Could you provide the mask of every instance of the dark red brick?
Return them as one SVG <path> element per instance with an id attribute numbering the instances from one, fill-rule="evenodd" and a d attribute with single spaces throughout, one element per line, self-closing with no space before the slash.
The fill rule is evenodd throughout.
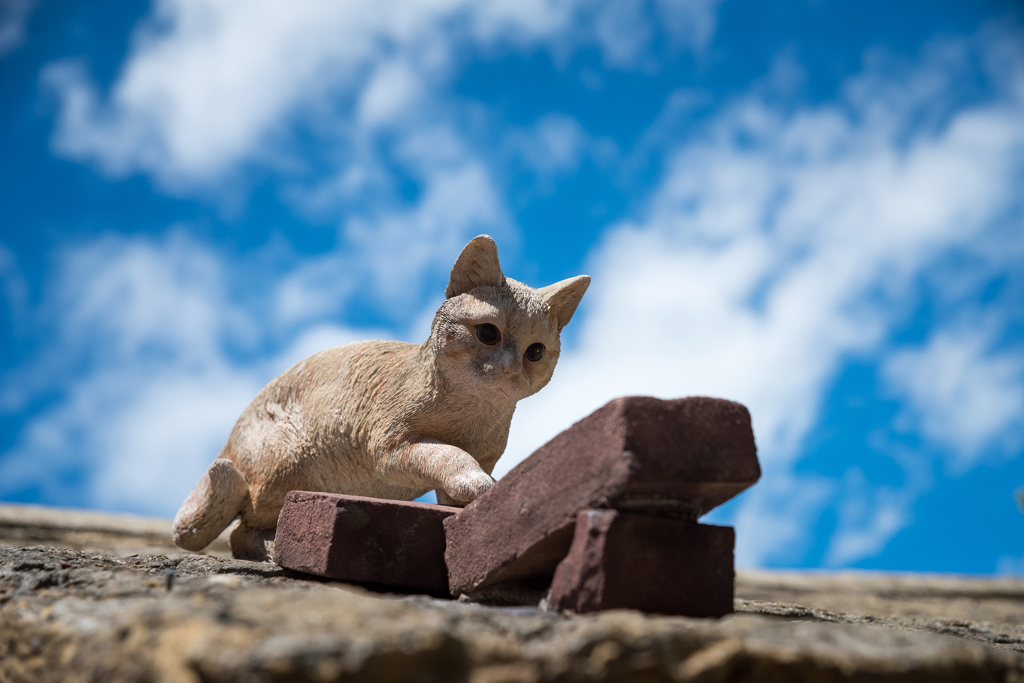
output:
<path id="1" fill-rule="evenodd" d="M 578 513 L 571 549 L 554 573 L 548 602 L 552 609 L 585 612 L 621 608 L 635 609 L 647 612 L 695 617 L 720 617 L 733 611 L 734 579 L 734 532 L 732 528 L 613 510 L 589 510 Z"/>
<path id="2" fill-rule="evenodd" d="M 448 586 L 444 556 L 445 546 L 443 519 L 461 510 L 454 507 L 335 494 L 292 491 L 287 497 L 279 517 L 275 540 L 274 561 L 289 569 L 344 581 L 364 582 L 431 591 L 446 591 Z"/>
<path id="3" fill-rule="evenodd" d="M 555 437 L 497 482 L 493 488 L 445 523 L 450 588 L 454 595 L 508 580 L 550 577 L 569 549 L 578 511 L 605 508 L 641 511 L 693 520 L 757 482 L 760 473 L 749 413 L 740 403 L 704 397 L 664 400 L 648 397 L 617 398 Z"/>

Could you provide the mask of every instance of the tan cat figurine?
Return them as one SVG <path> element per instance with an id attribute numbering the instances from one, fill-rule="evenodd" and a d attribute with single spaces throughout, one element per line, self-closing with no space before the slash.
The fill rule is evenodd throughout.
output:
<path id="1" fill-rule="evenodd" d="M 560 331 L 569 322 L 589 284 L 589 276 L 578 276 L 537 290 L 502 275 L 494 240 L 482 234 L 465 247 L 452 269 L 444 303 L 436 313 L 428 340 L 422 345 L 389 341 L 358 342 L 328 349 L 303 360 L 270 382 L 242 413 L 221 453 L 182 505 L 174 520 L 173 537 L 177 546 L 196 551 L 206 547 L 235 518 L 229 542 L 235 557 L 260 560 L 270 558 L 278 515 L 289 490 L 312 490 L 410 501 L 435 488 L 441 503 L 466 504 L 488 490 L 495 480 L 489 475 L 505 447 L 516 402 L 542 389 L 550 379 L 560 353 Z"/>

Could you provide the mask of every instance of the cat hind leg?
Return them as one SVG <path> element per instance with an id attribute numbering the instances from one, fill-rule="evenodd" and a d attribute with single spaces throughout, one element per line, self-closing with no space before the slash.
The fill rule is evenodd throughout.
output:
<path id="1" fill-rule="evenodd" d="M 248 483 L 230 460 L 217 458 L 183 503 L 174 519 L 172 535 L 175 545 L 190 551 L 199 551 L 211 543 L 244 509 L 249 497 Z"/>
<path id="2" fill-rule="evenodd" d="M 229 544 L 234 558 L 255 561 L 272 561 L 276 529 L 260 529 L 249 526 L 243 517 L 234 523 L 229 536 Z"/>

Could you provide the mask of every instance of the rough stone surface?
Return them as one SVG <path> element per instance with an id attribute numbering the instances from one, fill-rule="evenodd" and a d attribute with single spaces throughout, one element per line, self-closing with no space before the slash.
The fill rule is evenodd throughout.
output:
<path id="1" fill-rule="evenodd" d="M 1 531 L 0 572 L 0 681 L 154 681 L 159 683 L 241 681 L 465 681 L 472 683 L 563 681 L 1001 681 L 1024 681 L 1024 580 L 988 580 L 912 575 L 738 573 L 736 613 L 718 620 L 655 616 L 624 609 L 574 616 L 528 608 L 500 609 L 433 598 L 386 595 L 335 582 L 307 580 L 275 565 L 192 555 L 108 555 L 54 547 L 16 547 L 17 539 L 31 539 L 33 526 L 10 521 Z M 139 537 L 112 528 L 102 543 L 128 552 Z M 0 507 L 11 521 L 24 508 Z M 94 539 L 104 534 L 102 524 L 92 524 Z"/>
<path id="2" fill-rule="evenodd" d="M 743 405 L 727 400 L 699 397 L 670 400 L 642 397 L 618 398 L 565 430 L 504 476 L 492 489 L 445 522 L 450 587 L 454 595 L 509 580 L 551 577 L 555 568 L 568 551 L 578 511 L 595 508 L 633 509 L 694 519 L 755 483 L 760 475 L 749 413 Z"/>
<path id="3" fill-rule="evenodd" d="M 1024 578 L 970 578 L 942 575 L 858 573 L 789 573 L 748 571 L 738 573 L 736 584 L 736 611 L 778 615 L 789 618 L 811 618 L 822 621 L 885 625 L 897 629 L 924 630 L 971 639 L 1024 651 Z"/>
<path id="4" fill-rule="evenodd" d="M 42 544 L 83 550 L 89 553 L 121 556 L 131 554 L 153 554 L 160 553 L 175 556 L 190 554 L 174 545 L 171 539 L 171 520 L 164 519 L 33 505 L 7 505 L 0 503 L 0 546 L 22 546 Z M 231 557 L 226 530 L 202 553 L 222 557 Z"/>
<path id="5" fill-rule="evenodd" d="M 735 536 L 733 528 L 612 510 L 588 510 L 578 514 L 571 550 L 555 570 L 548 601 L 552 608 L 580 613 L 619 608 L 637 609 L 645 612 L 696 617 L 719 617 L 733 612 L 734 550 Z"/>
<path id="6" fill-rule="evenodd" d="M 0 550 L 0 679 L 7 681 L 395 681 L 770 681 L 774 680 L 1011 681 L 1024 673 L 1024 656 L 965 639 L 875 626 L 746 614 L 716 620 L 652 617 L 629 610 L 577 616 L 546 613 L 533 608 L 499 609 L 423 597 L 405 598 L 373 594 L 353 587 L 298 580 L 273 565 L 198 556 L 118 558 L 84 555 L 78 551 L 38 547 Z M 166 589 L 168 572 L 175 572 L 171 590 Z"/>
<path id="7" fill-rule="evenodd" d="M 285 568 L 346 581 L 365 582 L 430 591 L 447 592 L 448 583 L 444 557 L 445 544 L 443 520 L 460 510 L 455 507 L 336 494 L 293 491 L 288 494 L 278 521 L 273 560 Z"/>

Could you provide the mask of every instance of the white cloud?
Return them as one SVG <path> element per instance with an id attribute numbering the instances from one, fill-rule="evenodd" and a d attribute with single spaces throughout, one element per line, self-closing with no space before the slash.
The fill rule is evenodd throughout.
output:
<path id="1" fill-rule="evenodd" d="M 27 315 L 28 289 L 24 277 L 19 269 L 14 253 L 0 242 L 0 289 L 9 319 L 13 324 L 9 327 L 12 331 L 21 327 L 17 324 Z"/>
<path id="2" fill-rule="evenodd" d="M 339 253 L 333 252 L 326 255 L 307 260 L 290 273 L 283 275 L 277 284 L 274 296 L 274 310 L 276 319 L 284 325 L 289 326 L 337 314 L 344 306 L 347 299 L 354 294 L 356 282 L 351 273 L 352 264 Z"/>
<path id="3" fill-rule="evenodd" d="M 356 219 L 345 226 L 345 232 L 368 258 L 364 263 L 372 275 L 373 292 L 385 300 L 396 301 L 408 294 L 408 288 L 417 285 L 423 274 L 432 270 L 449 268 L 462 247 L 476 234 L 504 232 L 505 216 L 484 167 L 472 163 L 436 173 L 428 182 L 422 201 L 410 210 L 386 213 L 370 220 Z M 416 244 L 409 241 L 410 235 L 416 237 Z"/>
<path id="4" fill-rule="evenodd" d="M 333 98 L 344 100 L 365 87 L 367 73 L 392 50 L 410 62 L 443 70 L 448 59 L 444 44 L 433 39 L 443 23 L 473 10 L 471 2 L 367 2 L 333 3 L 303 0 L 284 6 L 271 1 L 214 3 L 165 0 L 157 4 L 149 25 L 137 35 L 136 47 L 105 102 L 80 70 L 65 64 L 50 70 L 49 81 L 63 102 L 55 147 L 67 156 L 94 160 L 115 174 L 144 170 L 172 185 L 215 181 L 239 164 L 262 156 L 274 135 L 286 134 L 290 122 L 302 118 L 301 110 L 317 111 Z M 376 119 L 405 99 L 415 78 L 396 61 L 388 77 L 386 69 L 377 69 L 363 106 L 365 115 Z M 506 14 L 495 23 L 514 22 L 517 16 Z M 529 25 L 542 31 L 547 22 L 540 19 Z M 543 14 L 547 5 L 534 5 Z"/>
<path id="5" fill-rule="evenodd" d="M 705 520 L 710 523 L 732 523 L 738 529 L 735 559 L 737 567 L 752 567 L 763 566 L 767 560 L 791 557 L 803 557 L 813 539 L 808 526 L 821 509 L 836 495 L 838 488 L 835 483 L 823 477 L 797 476 L 783 469 L 765 469 L 761 482 L 743 494 L 733 519 L 722 519 L 722 513 L 713 511 Z"/>
<path id="6" fill-rule="evenodd" d="M 236 419 L 262 386 L 255 368 L 234 368 L 226 363 L 190 373 L 174 367 L 139 385 L 134 377 L 120 386 L 112 384 L 111 409 L 95 416 L 101 426 L 90 431 L 94 440 L 86 446 L 101 457 L 98 466 L 90 472 L 92 503 L 103 509 L 132 510 L 167 516 L 173 513 L 225 443 Z M 92 386 L 86 384 L 78 389 L 91 392 Z M 88 453 L 80 444 L 75 450 Z"/>
<path id="7" fill-rule="evenodd" d="M 718 6 L 722 0 L 656 0 L 652 3 L 613 1 L 589 5 L 578 21 L 583 26 L 581 42 L 591 42 L 599 46 L 606 65 L 618 69 L 641 69 L 649 72 L 658 68 L 652 52 L 655 34 L 660 32 L 673 49 L 685 49 L 699 53 L 705 51 L 716 29 Z"/>
<path id="8" fill-rule="evenodd" d="M 259 386 L 251 371 L 238 371 L 225 363 L 222 350 L 227 336 L 237 337 L 247 331 L 245 315 L 229 305 L 218 258 L 177 231 L 159 242 L 109 237 L 68 249 L 58 258 L 59 267 L 41 308 L 46 318 L 55 322 L 49 332 L 50 338 L 30 364 L 13 373 L 31 380 L 10 382 L 22 393 L 17 403 L 29 402 L 34 395 L 65 390 L 33 419 L 11 452 L 0 462 L 0 479 L 6 492 L 39 488 L 46 500 L 66 500 L 78 490 L 88 492 L 76 503 L 167 514 L 170 498 L 180 495 L 184 477 L 194 476 L 196 461 L 212 457 L 211 443 L 224 439 L 232 421 L 225 414 L 238 411 Z M 64 386 L 69 375 L 78 375 L 76 380 Z"/>
<path id="9" fill-rule="evenodd" d="M 33 489 L 39 499 L 62 504 L 171 516 L 225 441 L 236 418 L 260 386 L 254 372 L 233 370 L 213 361 L 202 368 L 186 369 L 174 364 L 152 367 L 101 365 L 72 383 L 60 401 L 36 415 L 15 446 L 0 462 L 0 480 L 5 495 Z"/>
<path id="10" fill-rule="evenodd" d="M 584 44 L 597 44 L 613 64 L 632 64 L 646 48 L 653 30 L 663 21 L 672 39 L 690 48 L 703 49 L 713 32 L 717 0 L 681 3 L 659 2 L 656 18 L 640 4 L 614 1 L 591 5 L 574 0 L 508 0 L 480 3 L 463 0 L 364 0 L 341 3 L 301 0 L 283 6 L 270 0 L 215 2 L 207 0 L 160 0 L 135 37 L 128 60 L 107 94 L 98 92 L 78 62 L 53 64 L 43 78 L 61 102 L 54 147 L 62 155 L 92 162 L 117 175 L 144 171 L 174 190 L 218 184 L 248 162 L 283 164 L 284 145 L 296 129 L 311 128 L 319 135 L 350 137 L 418 115 L 433 101 L 448 101 L 447 80 L 457 61 L 474 51 L 502 49 L 550 49 L 567 56 Z"/>
<path id="11" fill-rule="evenodd" d="M 910 508 L 916 497 L 923 491 L 925 482 L 919 475 L 910 474 L 907 484 L 900 488 L 881 486 L 876 482 L 869 482 L 860 468 L 855 468 L 848 471 L 832 493 L 833 498 L 838 501 L 837 511 L 838 519 L 837 528 L 826 551 L 825 564 L 835 567 L 843 566 L 877 554 L 893 536 L 912 522 Z"/>
<path id="12" fill-rule="evenodd" d="M 454 129 L 442 125 L 411 126 L 397 137 L 395 154 L 421 188 L 414 202 L 378 201 L 352 211 L 340 227 L 338 249 L 300 264 L 280 281 L 275 296 L 277 319 L 288 325 L 335 314 L 357 298 L 360 305 L 377 305 L 382 315 L 401 325 L 425 300 L 423 284 L 446 276 L 460 250 L 472 237 L 484 233 L 491 234 L 508 246 L 514 239 L 511 218 L 486 164 L 474 154 Z M 343 178 L 318 195 L 316 201 L 322 201 L 346 182 Z"/>
<path id="13" fill-rule="evenodd" d="M 0 4 L 0 58 L 20 47 L 25 41 L 25 28 L 28 20 L 37 3 L 33 0 L 6 0 Z"/>
<path id="14" fill-rule="evenodd" d="M 182 232 L 172 232 L 160 245 L 141 240 L 129 241 L 111 236 L 93 241 L 80 248 L 67 250 L 59 261 L 61 278 L 55 291 L 53 305 L 64 313 L 60 318 L 60 331 L 68 347 L 80 346 L 87 340 L 95 340 L 101 354 L 121 360 L 141 360 L 148 354 L 174 354 L 185 364 L 201 363 L 212 355 L 232 323 L 244 324 L 218 305 L 226 296 L 224 279 L 216 256 L 204 250 Z"/>
<path id="15" fill-rule="evenodd" d="M 376 301 L 396 319 L 409 315 L 422 298 L 414 295 L 425 276 L 445 271 L 464 242 L 483 231 L 510 243 L 513 225 L 497 184 L 485 151 L 471 139 L 481 108 L 452 94 L 448 83 L 459 64 L 473 55 L 501 50 L 551 50 L 566 55 L 588 44 L 622 57 L 621 36 L 596 31 L 597 18 L 618 16 L 630 3 L 541 0 L 475 3 L 464 0 L 360 1 L 343 4 L 304 0 L 283 8 L 272 1 L 214 3 L 207 0 L 161 0 L 139 29 L 123 68 L 106 94 L 98 91 L 79 62 L 56 63 L 43 76 L 61 106 L 53 146 L 62 155 L 94 163 L 112 174 L 146 173 L 174 192 L 224 193 L 251 165 L 264 165 L 287 179 L 286 197 L 308 214 L 337 221 L 338 249 L 303 264 L 281 281 L 274 296 L 277 320 L 291 326 L 339 312 L 351 298 Z M 552 115 L 541 118 L 532 131 L 510 139 L 531 171 L 542 176 L 574 170 L 588 144 L 607 151 L 607 141 L 592 143 L 573 118 Z M 633 17 L 637 36 L 651 35 L 653 16 L 647 9 Z M 688 17 L 715 12 L 715 2 L 700 2 L 672 14 Z M 306 158 L 295 155 L 295 136 L 315 140 Z M 416 185 L 411 199 L 406 185 Z"/>
<path id="16" fill-rule="evenodd" d="M 907 401 L 907 406 L 922 434 L 950 450 L 954 472 L 962 472 L 971 467 L 993 440 L 1021 434 L 1021 419 L 1024 414 L 1024 363 L 1018 354 L 992 352 L 989 332 L 978 326 L 963 329 L 938 331 L 922 347 L 899 349 L 885 360 L 884 372 L 892 390 Z"/>
<path id="17" fill-rule="evenodd" d="M 707 48 L 715 31 L 717 20 L 717 10 L 721 0 L 658 0 L 655 4 L 659 22 L 663 24 L 676 43 L 700 52 Z"/>
<path id="18" fill-rule="evenodd" d="M 216 352 L 225 332 L 233 332 L 234 337 L 244 340 L 251 327 L 247 319 L 217 305 L 227 295 L 219 263 L 214 255 L 200 248 L 181 231 L 172 231 L 160 244 L 108 236 L 64 250 L 55 257 L 55 269 L 34 320 L 23 322 L 40 326 L 46 340 L 30 363 L 12 371 L 5 382 L 0 404 L 14 408 L 90 363 L 110 363 L 133 367 L 152 361 L 177 363 L 184 368 L 199 366 Z"/>
<path id="19" fill-rule="evenodd" d="M 408 119 L 419 113 L 414 109 L 423 96 L 421 80 L 405 60 L 396 59 L 378 64 L 361 95 L 356 118 L 359 123 L 370 128 L 385 125 L 401 119 Z"/>
<path id="20" fill-rule="evenodd" d="M 999 238 L 1000 220 L 1022 201 L 1014 179 L 1024 170 L 1024 102 L 1015 71 L 1005 66 L 991 77 L 1000 80 L 993 101 L 950 109 L 942 125 L 915 130 L 906 117 L 946 106 L 947 91 L 916 87 L 919 80 L 930 82 L 946 63 L 929 56 L 891 82 L 886 74 L 869 70 L 849 88 L 859 94 L 830 104 L 799 107 L 771 104 L 775 94 L 758 90 L 726 107 L 691 140 L 678 146 L 663 180 L 639 221 L 614 227 L 592 255 L 589 267 L 594 283 L 573 326 L 578 341 L 566 350 L 550 386 L 520 408 L 507 455 L 497 466 L 502 473 L 568 424 L 617 395 L 650 394 L 665 397 L 702 394 L 737 399 L 750 407 L 766 480 L 741 505 L 736 518 L 782 520 L 757 534 L 740 534 L 738 555 L 758 564 L 797 556 L 785 523 L 809 524 L 816 511 L 835 503 L 821 496 L 821 485 L 792 472 L 805 436 L 818 419 L 822 401 L 843 363 L 852 357 L 885 359 L 887 338 L 919 301 L 919 279 L 943 254 L 985 252 L 975 247 Z M 967 428 L 959 437 L 972 444 L 1022 412 L 1017 400 L 1023 379 L 1000 361 L 980 361 L 968 367 L 981 373 L 952 381 L 980 399 L 1004 402 L 993 418 L 951 422 L 948 429 Z M 874 550 L 908 520 L 908 495 L 877 502 L 879 514 L 847 515 L 832 553 L 834 561 L 851 561 Z M 1006 252 L 992 268 L 1007 272 L 1024 254 Z M 983 50 L 988 38 L 966 42 L 960 52 Z M 902 93 L 899 101 L 866 95 L 871 92 Z M 1024 64 L 1020 50 L 1012 53 L 1017 65 Z M 918 102 L 907 94 L 924 93 Z"/>
<path id="21" fill-rule="evenodd" d="M 19 391 L 4 402 L 13 409 L 41 395 L 56 395 L 26 426 L 13 448 L 0 459 L 0 496 L 33 489 L 42 500 L 170 516 L 226 440 L 234 421 L 263 384 L 291 364 L 326 347 L 361 339 L 365 335 L 324 323 L 307 329 L 276 357 L 252 352 L 264 347 L 271 330 L 256 323 L 257 315 L 233 297 L 227 283 L 238 277 L 215 252 L 177 231 L 173 231 L 159 240 L 106 237 L 68 249 L 57 259 L 60 266 L 42 305 L 46 318 L 57 322 L 49 331 L 50 339 L 31 362 L 5 378 L 4 384 Z"/>
<path id="22" fill-rule="evenodd" d="M 884 548 L 886 542 L 899 531 L 908 525 L 910 521 L 907 515 L 908 501 L 902 500 L 890 501 L 886 495 L 869 499 L 847 498 L 842 499 L 840 526 L 835 536 L 835 542 L 830 546 L 825 562 L 832 567 L 842 566 L 876 554 Z"/>
<path id="23" fill-rule="evenodd" d="M 520 158 L 538 176 L 546 176 L 557 173 L 570 172 L 577 168 L 591 141 L 587 134 L 575 119 L 565 115 L 554 113 L 548 113 L 528 129 L 512 132 L 506 136 L 512 154 Z"/>
<path id="24" fill-rule="evenodd" d="M 652 34 L 652 27 L 646 18 L 644 4 L 640 2 L 617 2 L 606 4 L 599 9 L 594 20 L 596 41 L 604 48 L 605 61 L 611 66 L 620 67 L 632 67 L 639 58 L 647 52 Z"/>
<path id="25" fill-rule="evenodd" d="M 171 516 L 222 447 L 241 412 L 268 380 L 297 362 L 324 349 L 362 339 L 385 336 L 370 330 L 355 331 L 323 323 L 307 330 L 277 356 L 240 364 L 223 351 L 212 354 L 203 366 L 192 371 L 177 365 L 166 366 L 140 384 L 137 371 L 125 372 L 118 368 L 107 367 L 78 385 L 68 405 L 75 407 L 62 416 L 64 421 L 54 420 L 52 426 L 65 431 L 78 430 L 89 440 L 70 446 L 73 451 L 100 456 L 90 471 L 90 504 L 105 509 L 129 510 L 165 516 Z M 230 308 L 231 302 L 220 302 Z"/>
<path id="26" fill-rule="evenodd" d="M 59 64 L 50 69 L 46 79 L 62 101 L 61 116 L 55 140 L 56 150 L 68 156 L 95 161 L 114 174 L 148 171 L 171 186 L 216 181 L 241 163 L 265 157 L 273 136 L 287 134 L 291 123 L 302 120 L 304 111 L 316 112 L 335 100 L 345 110 L 361 91 L 360 120 L 373 126 L 397 115 L 403 107 L 411 106 L 422 79 L 437 78 L 447 70 L 452 46 L 440 37 L 441 27 L 452 30 L 462 21 L 469 29 L 465 39 L 492 40 L 508 32 L 529 42 L 541 40 L 563 25 L 568 15 L 561 3 L 539 1 L 528 3 L 473 3 L 462 0 L 399 2 L 387 0 L 339 3 L 302 0 L 284 6 L 268 0 L 249 2 L 205 2 L 161 0 L 144 30 L 140 31 L 127 64 L 104 101 L 77 64 Z"/>
<path id="27" fill-rule="evenodd" d="M 290 326 L 338 313 L 352 298 L 378 303 L 394 320 L 407 316 L 420 304 L 423 278 L 446 271 L 461 246 L 479 232 L 511 242 L 513 225 L 485 154 L 471 141 L 474 104 L 460 101 L 447 91 L 455 53 L 492 49 L 543 49 L 550 41 L 563 41 L 577 10 L 575 3 L 554 1 L 471 3 L 464 0 L 328 3 L 304 0 L 285 9 L 272 2 L 223 3 L 162 0 L 140 33 L 120 75 L 105 96 L 98 93 L 78 63 L 53 64 L 44 76 L 61 103 L 54 147 L 65 156 L 91 161 L 116 174 L 143 172 L 175 191 L 216 192 L 252 164 L 269 165 L 287 180 L 286 196 L 307 214 L 336 221 L 338 249 L 306 262 L 281 281 L 274 295 L 277 320 Z M 544 118 L 537 129 L 548 149 L 533 149 L 531 163 L 564 170 L 578 161 L 581 132 L 570 119 Z M 317 141 L 308 158 L 297 158 L 292 142 L 296 133 Z"/>

